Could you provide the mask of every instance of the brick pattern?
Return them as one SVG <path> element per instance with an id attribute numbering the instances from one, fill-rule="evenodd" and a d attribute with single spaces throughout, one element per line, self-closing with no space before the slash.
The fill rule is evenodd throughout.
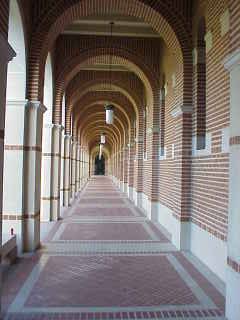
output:
<path id="1" fill-rule="evenodd" d="M 9 10 L 9 0 L 2 0 L 0 4 L 0 32 L 2 36 L 6 39 L 8 38 L 8 28 Z"/>
<path id="2" fill-rule="evenodd" d="M 229 257 L 227 259 L 228 266 L 230 266 L 235 272 L 240 273 L 240 264 L 235 261 Z"/>
<path id="3" fill-rule="evenodd" d="M 229 32 L 222 37 L 221 32 L 220 18 L 228 6 L 227 1 L 220 1 L 216 2 L 211 0 L 206 2 L 200 1 L 194 18 L 195 28 L 194 42 L 197 43 L 197 27 L 201 18 L 200 13 L 203 6 L 206 9 L 203 13 L 206 23 L 206 32 L 212 32 L 213 41 L 211 50 L 206 53 L 206 130 L 207 134 L 211 134 L 210 145 L 210 152 L 202 156 L 195 156 L 192 160 L 192 164 L 191 183 L 192 187 L 191 212 L 191 220 L 199 226 L 222 240 L 226 240 L 227 235 L 228 197 L 228 181 L 229 157 L 228 153 L 222 153 L 222 135 L 221 130 L 229 126 L 229 107 L 230 103 L 229 90 L 229 76 L 223 66 L 222 62 L 228 53 L 230 41 Z M 195 87 L 194 109 L 192 134 L 197 135 L 197 91 L 202 89 Z M 200 74 L 202 79 L 203 73 Z"/>

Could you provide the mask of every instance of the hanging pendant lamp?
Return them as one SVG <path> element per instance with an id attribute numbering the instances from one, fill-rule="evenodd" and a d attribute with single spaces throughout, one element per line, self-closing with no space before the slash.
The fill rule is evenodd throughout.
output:
<path id="1" fill-rule="evenodd" d="M 105 106 L 106 118 L 106 123 L 112 125 L 114 121 L 114 106 L 110 104 L 108 104 Z M 109 60 L 109 74 L 110 86 L 110 90 L 111 92 L 112 84 L 112 56 L 110 53 Z M 112 45 L 112 40 L 113 30 L 114 22 L 110 22 L 110 35 L 111 43 Z"/>
<path id="2" fill-rule="evenodd" d="M 106 137 L 105 133 L 102 133 L 100 137 L 100 142 L 101 144 L 105 144 L 106 142 Z"/>

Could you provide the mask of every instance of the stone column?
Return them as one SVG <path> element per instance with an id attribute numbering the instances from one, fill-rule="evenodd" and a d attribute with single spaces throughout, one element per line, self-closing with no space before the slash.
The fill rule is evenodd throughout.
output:
<path id="1" fill-rule="evenodd" d="M 240 319 L 239 289 L 240 287 L 240 208 L 239 204 L 240 184 L 240 121 L 239 123 L 240 115 L 240 48 L 228 57 L 225 62 L 225 66 L 230 73 L 230 155 L 229 153 L 230 161 L 229 166 L 230 170 L 229 175 L 230 180 L 229 183 L 229 203 L 228 226 L 228 241 L 227 245 L 228 251 L 228 256 L 226 276 L 226 317 L 230 320 L 236 320 Z"/>
<path id="2" fill-rule="evenodd" d="M 42 154 L 42 159 L 41 176 L 42 180 L 41 185 L 41 221 L 51 221 L 51 167 L 52 135 L 52 129 L 53 125 L 51 124 L 45 124 L 43 128 Z"/>
<path id="3" fill-rule="evenodd" d="M 64 206 L 64 154 L 65 150 L 63 149 L 65 148 L 64 143 L 64 138 L 65 138 L 64 134 L 64 130 L 62 130 L 61 141 L 61 170 L 60 187 L 60 207 Z"/>
<path id="4" fill-rule="evenodd" d="M 0 251 L 2 246 L 2 206 L 3 184 L 3 174 L 4 152 L 4 137 L 5 131 L 4 133 L 5 123 L 5 112 L 6 98 L 7 76 L 7 70 L 8 62 L 10 62 L 16 54 L 9 44 L 7 40 L 0 34 L 0 111 L 1 109 L 0 116 Z M 1 281 L 1 273 L 0 276 L 0 300 L 1 298 L 1 290 L 2 286 Z M 1 254 L 0 256 L 0 265 L 1 263 Z M 0 313 L 1 311 L 1 302 L 0 304 Z"/>
<path id="5" fill-rule="evenodd" d="M 41 191 L 40 193 L 41 185 L 41 159 L 42 135 L 43 113 L 47 110 L 39 101 L 29 101 L 25 107 L 24 149 L 24 167 L 23 165 L 24 173 L 23 184 L 24 188 L 23 193 L 23 234 L 24 232 L 23 246 L 24 252 L 33 251 L 40 246 L 40 201 Z"/>
<path id="6" fill-rule="evenodd" d="M 80 155 L 81 151 L 79 143 L 78 145 L 77 143 L 76 159 L 76 192 L 79 192 L 80 190 Z"/>
<path id="7" fill-rule="evenodd" d="M 23 246 L 23 221 L 24 217 L 23 202 L 23 176 L 24 154 L 24 134 L 25 112 L 25 106 L 27 101 L 13 100 L 6 102 L 6 121 L 7 125 L 5 131 L 4 156 L 3 188 L 3 233 L 10 234 L 12 228 L 17 237 L 18 252 L 22 254 Z"/>
<path id="8" fill-rule="evenodd" d="M 62 131 L 63 127 L 61 125 L 55 124 L 52 127 L 52 139 L 51 160 L 51 197 L 50 195 L 51 203 L 51 221 L 57 221 L 60 217 L 60 185 L 61 163 L 61 149 Z"/>
<path id="9" fill-rule="evenodd" d="M 63 179 L 63 205 L 66 207 L 68 207 L 70 202 L 70 183 L 71 179 L 70 172 L 70 160 L 71 152 L 70 154 L 71 144 L 71 138 L 73 138 L 69 135 L 65 135 L 64 138 L 64 167 L 63 172 L 64 170 Z"/>
<path id="10" fill-rule="evenodd" d="M 76 191 L 76 160 L 77 144 L 74 140 L 72 143 L 71 158 L 71 198 L 74 199 Z"/>

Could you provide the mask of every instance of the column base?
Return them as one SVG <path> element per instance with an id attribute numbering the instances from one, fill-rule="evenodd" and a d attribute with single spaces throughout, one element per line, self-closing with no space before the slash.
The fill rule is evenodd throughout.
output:
<path id="1" fill-rule="evenodd" d="M 133 194 L 133 198 L 134 204 L 140 208 L 142 208 L 142 198 L 143 194 L 141 192 L 137 192 L 136 189 L 134 189 Z"/>
<path id="2" fill-rule="evenodd" d="M 23 251 L 26 252 L 33 252 L 40 247 L 40 216 L 41 215 L 37 214 L 36 215 L 28 217 L 25 219 L 24 220 L 24 238 L 23 247 L 24 245 Z"/>
<path id="3" fill-rule="evenodd" d="M 123 191 L 126 195 L 128 192 L 128 183 L 124 183 L 123 186 Z"/>
<path id="4" fill-rule="evenodd" d="M 240 273 L 239 273 L 235 271 L 229 266 L 227 266 L 226 279 L 226 316 L 228 320 L 239 320 L 240 318 L 240 307 L 239 298 L 240 278 Z"/>
<path id="5" fill-rule="evenodd" d="M 132 202 L 133 200 L 133 187 L 129 187 L 128 185 L 127 195 L 128 193 L 128 197 Z"/>

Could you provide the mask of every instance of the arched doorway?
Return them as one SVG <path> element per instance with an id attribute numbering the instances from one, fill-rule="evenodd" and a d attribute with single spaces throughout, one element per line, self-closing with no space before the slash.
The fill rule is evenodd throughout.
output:
<path id="1" fill-rule="evenodd" d="M 105 159 L 103 155 L 100 160 L 98 154 L 95 158 L 95 175 L 105 175 Z"/>

